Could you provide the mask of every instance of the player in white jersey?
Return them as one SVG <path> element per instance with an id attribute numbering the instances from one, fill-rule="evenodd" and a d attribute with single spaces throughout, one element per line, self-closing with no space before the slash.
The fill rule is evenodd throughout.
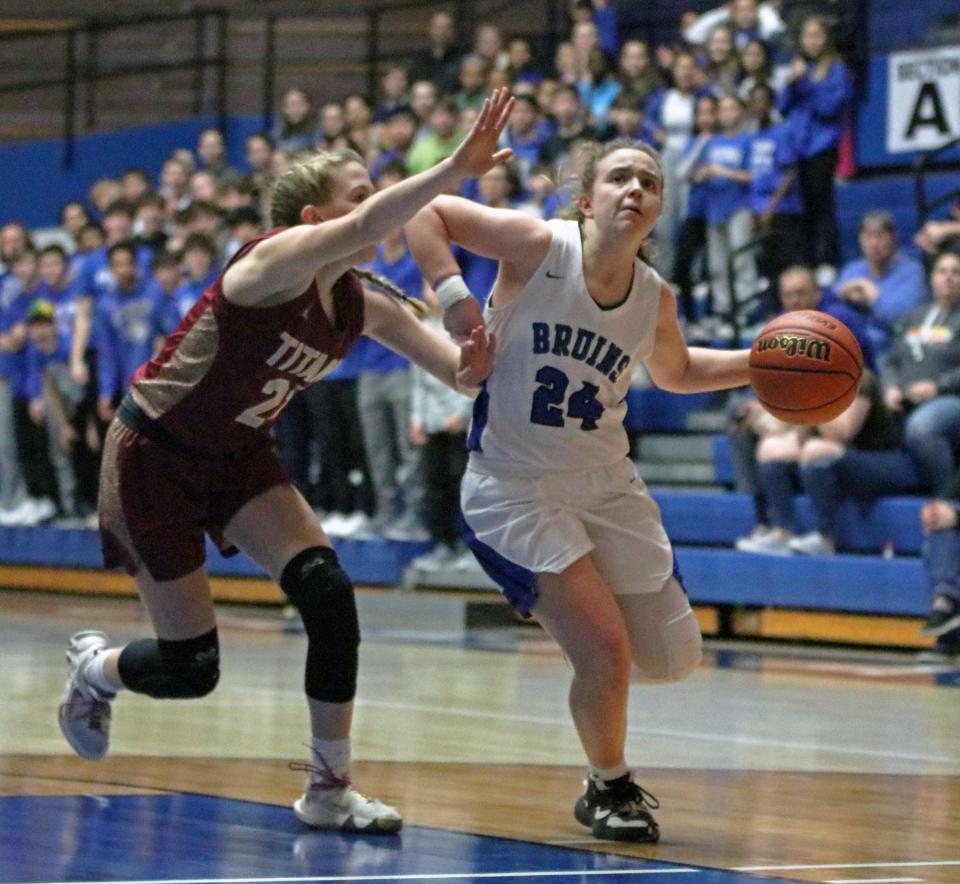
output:
<path id="1" fill-rule="evenodd" d="M 562 647 L 574 670 L 569 706 L 589 763 L 587 790 L 575 807 L 576 818 L 605 840 L 657 841 L 660 831 L 650 811 L 659 804 L 634 781 L 624 759 L 631 660 L 646 679 L 667 681 L 686 677 L 700 662 L 702 637 L 674 567 L 672 551 L 657 508 L 630 461 L 623 419 L 631 369 L 642 361 L 658 387 L 679 393 L 718 390 L 747 384 L 748 352 L 688 348 L 677 324 L 675 295 L 640 255 L 661 210 L 663 174 L 655 151 L 637 142 L 621 141 L 586 149 L 575 220 L 547 222 L 516 211 L 493 209 L 455 197 L 438 197 L 407 224 L 409 246 L 446 307 L 445 326 L 456 335 L 478 324 L 480 308 L 464 285 L 450 249 L 451 242 L 500 261 L 498 276 L 486 309 L 486 323 L 499 340 L 494 369 L 477 398 L 469 437 L 470 461 L 461 492 L 470 547 L 513 605 L 525 615 L 533 614 Z"/>

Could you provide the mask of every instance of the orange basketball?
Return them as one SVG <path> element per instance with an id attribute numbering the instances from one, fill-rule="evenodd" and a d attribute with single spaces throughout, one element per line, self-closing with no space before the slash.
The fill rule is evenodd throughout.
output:
<path id="1" fill-rule="evenodd" d="M 855 337 L 846 325 L 829 315 L 818 311 L 802 310 L 783 314 L 766 324 L 753 343 L 749 360 L 750 383 L 760 403 L 775 417 L 794 424 L 815 425 L 829 421 L 844 411 L 857 395 L 862 373 L 862 352 Z"/>

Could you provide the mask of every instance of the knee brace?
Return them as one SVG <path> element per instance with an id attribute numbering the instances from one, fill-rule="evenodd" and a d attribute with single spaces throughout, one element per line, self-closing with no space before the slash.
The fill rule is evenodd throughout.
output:
<path id="1" fill-rule="evenodd" d="M 156 698 L 181 699 L 202 697 L 212 692 L 219 680 L 219 655 L 218 632 L 216 628 L 203 635 L 192 639 L 178 641 L 147 639 L 137 640 L 127 645 L 121 653 L 118 662 L 119 675 L 124 685 L 135 692 Z"/>
<path id="2" fill-rule="evenodd" d="M 356 692 L 360 634 L 352 581 L 339 565 L 336 553 L 328 547 L 316 546 L 302 551 L 284 567 L 280 581 L 282 589 L 300 613 L 308 639 L 304 687 L 308 697 L 325 702 L 342 703 L 352 700 Z"/>

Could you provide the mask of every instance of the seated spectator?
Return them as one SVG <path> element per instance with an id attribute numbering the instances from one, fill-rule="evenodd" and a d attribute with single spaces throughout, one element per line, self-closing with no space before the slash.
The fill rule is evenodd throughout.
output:
<path id="1" fill-rule="evenodd" d="M 837 268 L 839 235 L 836 222 L 834 183 L 838 159 L 838 144 L 845 127 L 853 93 L 850 71 L 833 46 L 833 34 L 824 18 L 813 16 L 804 20 L 800 33 L 800 55 L 794 59 L 786 84 L 780 97 L 779 110 L 798 134 L 800 154 L 798 173 L 804 209 L 804 240 L 807 245 L 807 263 L 824 270 Z"/>
<path id="2" fill-rule="evenodd" d="M 906 316 L 897 327 L 893 346 L 889 353 L 884 374 L 886 403 L 891 410 L 906 414 L 906 444 L 916 461 L 924 488 L 940 495 L 957 468 L 956 450 L 960 450 L 960 255 L 944 251 L 934 262 L 930 277 L 932 303 L 919 306 Z"/>
<path id="3" fill-rule="evenodd" d="M 960 497 L 960 474 L 956 474 L 950 485 L 945 487 L 943 497 L 926 502 L 921 509 L 920 520 L 924 535 L 923 560 L 931 591 L 931 608 L 921 628 L 921 634 L 937 637 L 932 653 L 924 652 L 924 658 L 933 662 L 947 662 L 960 654 L 960 517 L 956 502 Z"/>
<path id="4" fill-rule="evenodd" d="M 407 170 L 409 174 L 414 174 L 432 167 L 442 160 L 452 155 L 465 136 L 457 128 L 459 111 L 456 103 L 451 97 L 440 100 L 431 112 L 429 120 L 431 131 L 416 141 L 409 152 L 407 159 Z"/>
<path id="5" fill-rule="evenodd" d="M 897 416 L 885 407 L 880 386 L 875 376 L 867 370 L 864 375 L 859 394 L 846 411 L 831 421 L 813 429 L 783 424 L 762 436 L 757 448 L 759 486 L 767 502 L 771 526 L 769 531 L 738 540 L 737 548 L 743 551 L 770 554 L 832 555 L 836 548 L 840 501 L 846 498 L 869 502 L 883 495 L 908 493 L 918 488 L 917 472 L 912 458 L 902 447 L 902 428 Z M 793 499 L 795 492 L 801 488 L 810 496 L 815 515 L 815 531 L 794 537 L 795 521 Z"/>
<path id="6" fill-rule="evenodd" d="M 785 34 L 786 26 L 778 11 L 779 2 L 769 2 L 761 3 L 756 0 L 730 0 L 732 1 L 701 15 L 695 15 L 684 25 L 683 38 L 690 44 L 703 45 L 716 25 L 729 22 L 732 26 L 737 49 L 742 48 L 750 38 L 759 38 L 769 43 Z"/>
<path id="7" fill-rule="evenodd" d="M 960 252 L 960 203 L 952 207 L 950 213 L 951 217 L 947 219 L 926 221 L 915 236 L 914 241 L 918 248 L 929 254 L 934 254 L 942 250 L 949 250 Z"/>
<path id="8" fill-rule="evenodd" d="M 457 71 L 460 55 L 457 49 L 453 16 L 448 11 L 435 11 L 430 18 L 428 28 L 428 48 L 415 55 L 411 66 L 410 77 L 412 81 L 429 81 L 436 85 L 441 94 L 449 94 L 457 89 Z"/>
<path id="9" fill-rule="evenodd" d="M 743 540 L 754 540 L 767 534 L 771 528 L 766 496 L 759 483 L 756 452 L 759 437 L 782 431 L 784 425 L 766 412 L 750 391 L 732 397 L 728 410 L 729 423 L 728 427 L 736 490 L 753 494 L 757 525 L 753 534 Z M 856 337 L 863 351 L 865 365 L 872 368 L 874 362 L 865 323 L 860 315 L 849 306 L 821 290 L 817 283 L 812 269 L 802 266 L 795 266 L 785 270 L 778 279 L 779 300 L 783 313 L 798 310 L 818 310 L 844 322 Z"/>
<path id="10" fill-rule="evenodd" d="M 294 151 L 312 149 L 317 140 L 320 127 L 318 118 L 309 95 L 304 89 L 292 88 L 286 91 L 281 99 L 280 117 L 275 126 L 272 136 L 276 149 L 283 151 Z"/>
<path id="11" fill-rule="evenodd" d="M 867 318 L 871 339 L 881 362 L 892 345 L 895 325 L 913 309 L 929 300 L 922 264 L 898 251 L 897 232 L 892 216 L 886 211 L 870 211 L 861 219 L 858 238 L 862 257 L 847 264 L 842 268 L 834 287 L 837 296 L 861 312 Z"/>

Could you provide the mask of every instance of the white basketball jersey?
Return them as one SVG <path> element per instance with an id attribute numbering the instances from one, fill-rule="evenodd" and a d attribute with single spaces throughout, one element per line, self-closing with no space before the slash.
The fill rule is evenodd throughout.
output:
<path id="1" fill-rule="evenodd" d="M 662 278 L 639 258 L 635 260 L 634 281 L 627 297 L 614 308 L 601 308 L 588 293 L 584 279 L 579 226 L 576 221 L 551 220 L 552 240 L 547 256 L 515 299 L 502 307 L 488 304 L 485 313 L 489 330 L 498 338 L 493 371 L 476 401 L 468 440 L 472 468 L 482 471 L 530 473 L 607 466 L 627 456 L 630 445 L 623 425 L 632 368 L 651 354 L 654 344 Z"/>

